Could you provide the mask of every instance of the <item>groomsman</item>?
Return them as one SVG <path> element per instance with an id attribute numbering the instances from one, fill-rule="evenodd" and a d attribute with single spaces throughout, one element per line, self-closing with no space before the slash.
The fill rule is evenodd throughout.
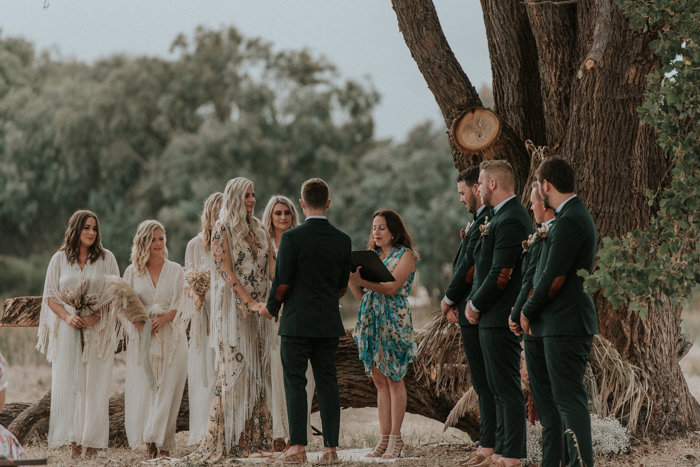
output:
<path id="1" fill-rule="evenodd" d="M 522 243 L 533 231 L 530 216 L 514 194 L 515 184 L 513 170 L 509 163 L 502 159 L 482 162 L 479 178 L 479 194 L 484 205 L 494 208 L 492 217 L 480 227 L 481 234 L 474 251 L 475 263 L 474 285 L 464 312 L 468 320 L 479 327 L 479 337 L 484 359 L 489 386 L 494 394 L 497 415 L 496 448 L 493 455 L 478 466 L 510 467 L 521 466 L 521 459 L 526 457 L 526 411 L 520 381 L 520 356 L 521 350 L 519 340 L 509 329 L 508 319 L 521 287 L 521 257 Z"/>
<path id="2" fill-rule="evenodd" d="M 305 181 L 301 191 L 301 206 L 306 218 L 304 223 L 283 233 L 279 248 L 275 275 L 266 307 L 259 311 L 261 315 L 270 319 L 279 315 L 282 303 L 285 307 L 280 321 L 281 353 L 289 424 L 290 448 L 276 459 L 278 463 L 306 463 L 305 446 L 307 442 L 307 419 L 306 371 L 310 360 L 316 384 L 324 441 L 323 463 L 337 461 L 336 449 L 338 445 L 340 418 L 339 392 L 335 360 L 340 336 L 346 335 L 339 311 L 339 299 L 347 290 L 351 261 L 351 240 L 347 235 L 330 224 L 326 217 L 326 210 L 330 205 L 329 188 L 323 180 L 316 178 Z"/>
<path id="3" fill-rule="evenodd" d="M 462 239 L 453 266 L 453 276 L 441 304 L 442 313 L 450 322 L 459 323 L 464 351 L 467 358 L 473 388 L 478 395 L 480 416 L 479 449 L 460 462 L 461 466 L 473 465 L 481 463 L 493 454 L 495 445 L 496 419 L 496 412 L 494 396 L 488 385 L 484 360 L 480 344 L 478 327 L 469 323 L 464 314 L 467 299 L 472 288 L 474 272 L 474 248 L 480 236 L 480 227 L 491 215 L 491 208 L 484 206 L 478 194 L 478 180 L 480 168 L 476 166 L 460 172 L 456 182 L 461 201 L 473 215 L 473 219 L 462 234 Z"/>
<path id="4" fill-rule="evenodd" d="M 583 278 L 576 273 L 580 270 L 592 271 L 597 247 L 597 231 L 593 220 L 583 203 L 574 193 L 575 179 L 573 168 L 563 159 L 554 158 L 543 161 L 536 171 L 537 184 L 545 205 L 555 209 L 556 218 L 543 244 L 534 281 L 534 290 L 523 306 L 520 316 L 522 331 L 542 338 L 541 350 L 528 355 L 527 363 L 531 384 L 538 388 L 537 395 L 533 393 L 536 406 L 553 402 L 559 410 L 566 439 L 566 453 L 568 467 L 592 467 L 594 463 L 592 447 L 590 417 L 583 379 L 594 335 L 599 332 L 596 310 L 591 296 L 583 291 Z"/>
<path id="5" fill-rule="evenodd" d="M 541 369 L 532 365 L 532 360 L 542 354 L 542 338 L 524 334 L 525 355 L 530 381 L 530 388 L 542 428 L 542 437 L 543 453 L 541 467 L 559 467 L 563 459 L 562 433 L 560 413 L 553 401 L 542 396 L 544 389 L 537 384 L 542 379 L 537 377 L 536 372 Z M 548 232 L 555 218 L 553 209 L 546 207 L 536 183 L 533 183 L 530 197 L 531 209 L 539 227 L 523 245 L 523 258 L 522 269 L 523 273 L 522 286 L 509 320 L 509 324 L 512 332 L 519 336 L 523 334 L 520 324 L 520 310 L 532 291 L 534 278 L 543 243 L 547 240 Z"/>

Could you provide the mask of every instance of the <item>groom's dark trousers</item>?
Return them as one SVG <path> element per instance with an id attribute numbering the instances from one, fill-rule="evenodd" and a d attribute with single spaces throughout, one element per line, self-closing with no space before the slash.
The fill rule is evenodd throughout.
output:
<path id="1" fill-rule="evenodd" d="M 350 272 L 351 250 L 351 240 L 346 234 L 332 226 L 324 217 L 312 216 L 300 225 L 285 232 L 281 238 L 276 267 L 276 271 L 267 304 L 268 310 L 273 316 L 279 316 L 282 304 L 284 304 L 280 320 L 281 352 L 289 425 L 291 445 L 307 445 L 307 418 L 306 371 L 310 360 L 316 385 L 325 447 L 337 447 L 340 421 L 340 406 L 335 359 L 340 337 L 346 335 L 339 311 L 339 298 L 346 292 Z"/>

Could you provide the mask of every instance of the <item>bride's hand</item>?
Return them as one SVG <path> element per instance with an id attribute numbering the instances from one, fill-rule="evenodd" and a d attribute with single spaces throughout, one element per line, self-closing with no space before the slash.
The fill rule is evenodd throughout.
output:
<path id="1" fill-rule="evenodd" d="M 203 302 L 200 296 L 196 294 L 194 294 L 194 303 L 196 307 L 198 312 L 201 312 Z"/>
<path id="2" fill-rule="evenodd" d="M 253 304 L 248 306 L 249 310 L 256 313 L 260 313 L 258 312 L 263 308 L 263 304 L 260 302 L 254 302 Z"/>

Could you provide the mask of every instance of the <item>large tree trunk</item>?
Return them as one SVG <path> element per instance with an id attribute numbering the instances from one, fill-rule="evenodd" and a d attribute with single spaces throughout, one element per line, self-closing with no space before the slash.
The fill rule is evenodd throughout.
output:
<path id="1" fill-rule="evenodd" d="M 648 46 L 653 34 L 631 30 L 621 11 L 609 0 L 580 0 L 574 3 L 558 4 L 549 1 L 505 2 L 501 0 L 482 0 L 494 78 L 495 109 L 507 127 L 520 137 L 546 142 L 556 156 L 564 158 L 572 164 L 577 173 L 577 193 L 588 207 L 597 225 L 599 237 L 624 235 L 629 231 L 646 226 L 653 213 L 644 194 L 647 188 L 659 189 L 669 164 L 656 146 L 653 131 L 641 125 L 635 108 L 642 104 L 647 74 L 661 65 Z M 670 305 L 651 311 L 645 321 L 624 307 L 614 311 L 598 293 L 595 297 L 602 334 L 615 345 L 624 360 L 639 367 L 649 386 L 650 406 L 645 414 L 654 424 L 640 424 L 639 431 L 648 428 L 649 434 L 673 434 L 700 427 L 700 407 L 690 393 L 677 361 L 680 326 L 680 307 Z M 455 103 L 465 99 L 457 90 L 472 87 L 457 63 L 444 67 L 442 61 L 454 59 L 445 40 L 431 0 L 392 0 L 406 43 L 436 98 L 448 127 L 452 126 Z M 496 151 L 496 157 L 507 158 L 513 165 L 521 187 L 529 171 L 529 160 Z M 463 156 L 452 148 L 458 170 L 480 162 L 480 155 Z M 503 132 L 498 148 L 513 146 L 512 133 Z M 539 99 L 532 86 L 539 81 Z M 445 58 L 434 48 L 444 48 Z M 529 26 L 531 34 L 522 30 L 524 24 Z"/>

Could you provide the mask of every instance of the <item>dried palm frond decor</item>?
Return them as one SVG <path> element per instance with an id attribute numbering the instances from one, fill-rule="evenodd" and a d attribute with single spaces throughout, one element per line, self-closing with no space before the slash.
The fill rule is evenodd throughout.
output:
<path id="1" fill-rule="evenodd" d="M 629 363 L 622 360 L 619 354 L 609 341 L 600 335 L 595 335 L 584 379 L 589 399 L 589 407 L 592 412 L 602 418 L 606 418 L 610 415 L 614 415 L 623 422 L 630 432 L 634 432 L 639 422 L 640 413 L 643 406 L 650 407 L 651 403 L 648 393 L 648 382 L 642 375 L 640 369 Z M 647 415 L 647 425 L 649 420 Z"/>
<path id="2" fill-rule="evenodd" d="M 446 420 L 443 428 L 443 432 L 449 428 L 455 426 L 461 418 L 470 412 L 478 412 L 479 408 L 478 403 L 479 399 L 477 394 L 473 387 L 470 387 L 469 389 L 462 397 L 452 409 Z"/>
<path id="3" fill-rule="evenodd" d="M 466 357 L 462 345 L 459 325 L 450 323 L 439 311 L 433 312 L 436 316 L 419 332 L 420 336 L 418 348 L 418 357 L 415 366 L 418 380 L 424 379 L 435 385 L 436 395 L 445 394 L 455 395 L 455 399 L 467 389 L 471 384 Z"/>
<path id="4" fill-rule="evenodd" d="M 93 307 L 97 305 L 99 297 L 95 294 L 87 294 L 90 283 L 88 278 L 83 277 L 77 287 L 73 289 L 67 289 L 59 291 L 58 299 L 62 304 L 74 307 L 76 316 L 81 317 L 85 315 L 87 311 L 94 312 Z M 84 350 L 84 339 L 83 330 L 79 328 L 80 334 L 81 350 Z"/>
<path id="5" fill-rule="evenodd" d="M 114 275 L 105 275 L 105 293 L 110 305 L 110 309 L 116 316 L 122 329 L 126 326 L 128 322 L 134 325 L 144 324 L 144 327 L 140 341 L 139 357 L 140 361 L 144 368 L 152 389 L 156 388 L 156 381 L 150 361 L 150 337 L 152 326 L 152 322 L 143 304 L 134 290 L 128 283 L 118 276 Z M 156 333 L 155 334 L 161 343 L 163 339 Z"/>

